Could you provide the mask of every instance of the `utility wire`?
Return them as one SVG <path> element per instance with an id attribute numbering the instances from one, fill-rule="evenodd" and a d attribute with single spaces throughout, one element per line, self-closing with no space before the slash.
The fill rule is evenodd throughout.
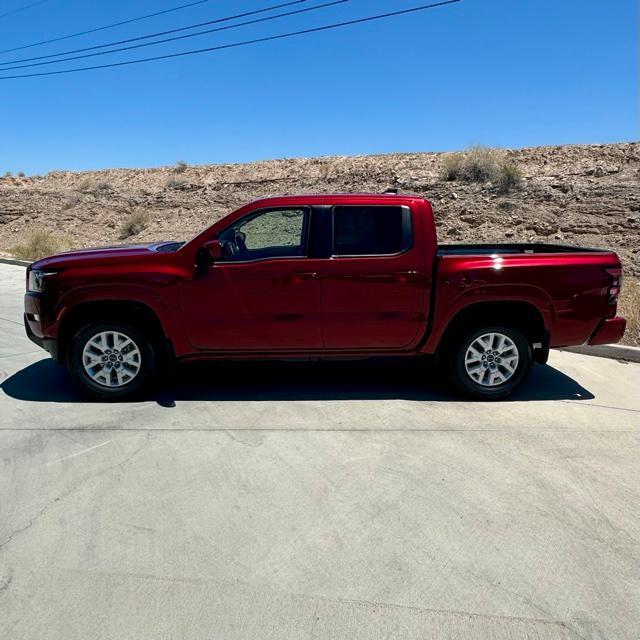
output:
<path id="1" fill-rule="evenodd" d="M 198 0 L 189 3 L 149 14 L 126 20 L 59 37 L 28 44 L 3 50 L 0 50 L 0 54 L 29 48 L 60 41 L 120 26 L 151 18 L 157 16 L 181 10 L 190 7 L 210 2 L 212 0 Z M 2 17 L 45 2 L 50 0 L 40 0 L 40 1 L 22 8 L 0 15 Z"/>
<path id="2" fill-rule="evenodd" d="M 261 9 L 207 21 L 173 29 L 142 36 L 112 42 L 104 44 L 40 56 L 22 59 L 0 62 L 1 66 L 12 64 L 46 59 L 71 54 L 94 50 L 119 45 L 192 29 L 208 25 L 231 21 L 237 19 L 267 12 L 281 8 L 306 3 L 311 0 L 293 0 L 287 2 L 274 5 Z M 160 42 L 165 42 L 171 39 L 159 41 Z M 202 33 L 208 33 L 208 31 L 203 31 Z M 123 50 L 118 48 L 116 51 Z"/>
<path id="3" fill-rule="evenodd" d="M 28 9 L 45 3 L 50 0 L 39 0 L 39 1 L 20 7 L 14 9 L 1 14 L 0 15 L 0 19 L 14 14 Z"/>
<path id="4" fill-rule="evenodd" d="M 0 80 L 56 75 L 138 64 L 141 63 L 174 58 L 203 53 L 224 50 L 254 44 L 279 40 L 297 36 L 320 32 L 388 18 L 413 13 L 460 2 L 462 0 L 446 0 L 441 2 L 415 7 L 399 11 L 391 12 L 343 22 L 281 34 L 212 47 L 169 54 L 108 64 L 74 68 L 63 70 L 6 76 L 0 76 Z"/>
<path id="5" fill-rule="evenodd" d="M 113 49 L 112 50 L 63 58 L 56 60 L 19 65 L 11 67 L 0 68 L 0 72 L 11 70 L 34 67 L 59 63 L 67 61 L 87 58 L 115 53 L 128 50 L 141 48 L 178 40 L 185 39 L 211 33 L 224 31 L 248 25 L 259 23 L 293 15 L 300 14 L 348 2 L 351 0 L 331 0 L 330 2 L 310 7 L 282 13 L 270 16 L 207 30 L 185 35 L 168 38 L 152 42 Z M 297 3 L 309 1 L 307 0 L 297 0 Z"/>

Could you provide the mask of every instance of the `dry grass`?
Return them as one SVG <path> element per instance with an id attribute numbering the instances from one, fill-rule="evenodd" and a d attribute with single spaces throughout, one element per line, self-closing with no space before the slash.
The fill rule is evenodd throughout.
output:
<path id="1" fill-rule="evenodd" d="M 463 159 L 463 154 L 458 152 L 454 153 L 446 154 L 443 157 L 441 165 L 441 176 L 444 181 L 455 181 L 458 177 Z"/>
<path id="2" fill-rule="evenodd" d="M 640 346 L 640 281 L 629 279 L 623 280 L 621 295 L 618 307 L 618 315 L 627 319 L 627 329 L 622 342 L 629 345 Z"/>
<path id="3" fill-rule="evenodd" d="M 180 160 L 181 161 L 178 161 L 174 167 L 175 174 L 176 173 L 182 173 L 186 171 L 189 165 L 184 161 Z"/>
<path id="4" fill-rule="evenodd" d="M 76 186 L 76 190 L 82 193 L 92 193 L 94 194 L 104 192 L 102 193 L 107 193 L 113 190 L 111 184 L 105 181 L 95 181 L 87 177 L 79 181 Z"/>
<path id="5" fill-rule="evenodd" d="M 61 252 L 68 248 L 66 241 L 50 232 L 46 231 L 40 231 L 34 233 L 30 236 L 25 244 L 18 245 L 10 249 L 10 253 L 18 259 L 27 260 L 37 260 Z"/>
<path id="6" fill-rule="evenodd" d="M 66 211 L 75 207 L 82 201 L 82 197 L 77 193 L 73 193 L 68 197 L 66 198 L 61 207 L 62 211 Z"/>
<path id="7" fill-rule="evenodd" d="M 89 178 L 83 178 L 78 182 L 76 186 L 76 190 L 83 193 L 86 193 L 92 190 L 93 185 L 93 181 Z"/>
<path id="8" fill-rule="evenodd" d="M 447 181 L 457 181 L 471 183 L 480 183 L 491 182 L 500 193 L 507 193 L 520 187 L 522 182 L 522 172 L 512 163 L 501 160 L 500 154 L 497 150 L 479 146 L 474 146 L 464 152 L 445 154 L 442 161 L 441 170 L 441 177 Z"/>
<path id="9" fill-rule="evenodd" d="M 320 175 L 323 179 L 326 179 L 329 175 L 331 171 L 331 163 L 324 161 L 318 165 L 318 168 Z"/>
<path id="10" fill-rule="evenodd" d="M 183 178 L 174 176 L 169 176 L 165 181 L 165 189 L 180 189 L 187 184 L 187 180 Z"/>
<path id="11" fill-rule="evenodd" d="M 442 174 L 443 178 L 448 181 L 477 182 L 481 183 L 494 180 L 499 174 L 500 163 L 497 154 L 495 150 L 480 146 L 474 146 L 464 152 L 448 154 L 443 157 Z"/>
<path id="12" fill-rule="evenodd" d="M 94 193 L 105 192 L 109 192 L 113 190 L 112 186 L 109 182 L 105 181 L 100 181 L 96 182 L 93 189 Z"/>
<path id="13" fill-rule="evenodd" d="M 523 178 L 521 171 L 512 163 L 502 163 L 497 176 L 494 181 L 496 188 L 502 193 L 508 193 L 521 187 Z"/>
<path id="14" fill-rule="evenodd" d="M 148 227 L 149 223 L 149 213 L 142 211 L 135 211 L 129 215 L 123 224 L 120 230 L 120 239 L 125 239 L 138 234 Z"/>

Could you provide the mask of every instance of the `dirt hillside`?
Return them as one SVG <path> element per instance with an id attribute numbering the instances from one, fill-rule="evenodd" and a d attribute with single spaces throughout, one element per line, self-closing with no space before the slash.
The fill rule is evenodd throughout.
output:
<path id="1" fill-rule="evenodd" d="M 45 176 L 6 176 L 0 179 L 0 250 L 10 253 L 18 245 L 24 244 L 35 231 L 50 230 L 69 248 L 127 242 L 187 238 L 239 206 L 258 197 L 290 193 L 381 191 L 391 186 L 429 198 L 434 206 L 440 239 L 445 242 L 542 241 L 611 248 L 622 256 L 629 287 L 640 274 L 640 230 L 639 142 L 599 145 L 574 145 L 495 151 L 496 157 L 517 169 L 521 183 L 506 192 L 492 181 L 447 180 L 443 172 L 450 154 L 428 153 L 396 154 L 377 156 L 286 159 L 245 164 L 193 166 L 180 163 L 175 166 L 152 169 L 118 169 L 84 172 L 54 171 Z M 133 214 L 141 224 L 129 226 L 129 237 L 123 227 Z"/>

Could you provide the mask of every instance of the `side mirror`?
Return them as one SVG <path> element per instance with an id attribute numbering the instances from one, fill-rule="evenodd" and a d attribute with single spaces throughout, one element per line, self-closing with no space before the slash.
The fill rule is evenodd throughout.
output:
<path id="1" fill-rule="evenodd" d="M 223 249 L 222 245 L 220 241 L 216 239 L 204 243 L 203 248 L 207 253 L 211 260 L 214 261 L 221 259 L 223 256 Z"/>

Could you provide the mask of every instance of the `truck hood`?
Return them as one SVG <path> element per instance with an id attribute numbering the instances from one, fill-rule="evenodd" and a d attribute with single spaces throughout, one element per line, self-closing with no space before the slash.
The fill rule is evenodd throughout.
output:
<path id="1" fill-rule="evenodd" d="M 112 246 L 71 251 L 58 254 L 38 260 L 31 265 L 31 269 L 54 270 L 72 267 L 110 265 L 123 259 L 132 262 L 138 262 L 152 257 L 160 252 L 164 253 L 179 247 L 181 243 L 169 242 Z"/>

